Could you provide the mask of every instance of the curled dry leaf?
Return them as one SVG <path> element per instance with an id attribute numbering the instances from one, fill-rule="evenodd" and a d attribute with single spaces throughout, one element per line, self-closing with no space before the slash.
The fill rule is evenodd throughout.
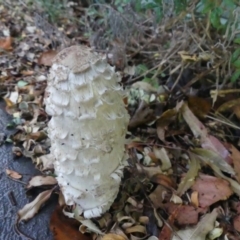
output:
<path id="1" fill-rule="evenodd" d="M 126 234 L 137 234 L 138 236 L 139 232 L 141 234 L 146 234 L 146 227 L 141 225 L 138 225 L 130 227 L 126 229 L 125 230 Z"/>
<path id="2" fill-rule="evenodd" d="M 12 151 L 15 156 L 17 157 L 21 157 L 22 155 L 22 151 L 20 147 L 12 147 Z"/>
<path id="3" fill-rule="evenodd" d="M 38 158 L 37 159 L 37 164 L 38 166 L 42 165 L 42 167 L 38 167 L 43 171 L 54 169 L 53 162 L 54 162 L 52 158 L 51 159 L 50 154 L 46 155 L 44 155 Z"/>
<path id="4" fill-rule="evenodd" d="M 91 220 L 87 219 L 82 219 L 84 220 L 79 220 L 82 224 L 79 229 L 81 233 L 94 233 L 98 234 L 103 235 L 103 233 L 99 228 L 98 226 L 94 224 Z"/>
<path id="5" fill-rule="evenodd" d="M 154 147 L 153 150 L 156 157 L 161 160 L 161 167 L 162 171 L 166 171 L 170 169 L 171 169 L 172 165 L 167 152 L 165 148 L 160 148 Z"/>
<path id="6" fill-rule="evenodd" d="M 190 161 L 189 165 L 189 169 L 185 176 L 183 178 L 178 186 L 177 193 L 178 194 L 181 196 L 182 195 L 194 184 L 196 178 L 201 167 L 199 161 L 195 158 L 191 156 L 191 152 L 189 155 L 191 160 Z"/>
<path id="7" fill-rule="evenodd" d="M 231 111 L 236 107 L 240 105 L 240 98 L 236 98 L 238 99 L 231 100 L 224 103 L 217 109 L 217 112 L 220 112 Z"/>
<path id="8" fill-rule="evenodd" d="M 215 209 L 210 213 L 205 215 L 200 221 L 194 228 L 184 229 L 186 230 L 181 230 L 177 232 L 177 235 L 174 235 L 173 239 L 171 240 L 204 240 L 206 239 L 206 235 L 212 230 L 214 229 L 214 224 L 218 215 L 218 211 L 219 210 Z"/>
<path id="9" fill-rule="evenodd" d="M 198 208 L 199 207 L 198 192 L 197 191 L 193 191 L 191 195 L 191 202 L 194 207 Z"/>
<path id="10" fill-rule="evenodd" d="M 22 174 L 21 176 L 18 172 L 8 169 L 6 169 L 6 174 L 10 177 L 14 179 L 21 179 L 22 178 Z"/>
<path id="11" fill-rule="evenodd" d="M 174 182 L 173 182 L 172 178 L 169 177 L 169 176 L 159 173 L 158 173 L 154 175 L 150 178 L 151 182 L 153 182 L 163 186 L 167 188 L 174 188 L 175 186 Z"/>
<path id="12" fill-rule="evenodd" d="M 213 176 L 205 175 L 201 174 L 196 180 L 195 184 L 192 187 L 193 190 L 198 192 L 198 196 L 199 204 L 202 207 L 207 207 L 221 200 L 225 200 L 230 196 L 231 196 L 233 192 L 232 191 L 229 182 L 223 179 L 214 177 Z"/>
<path id="13" fill-rule="evenodd" d="M 27 221 L 36 215 L 41 207 L 51 196 L 54 189 L 54 188 L 50 190 L 47 190 L 41 193 L 31 202 L 25 205 L 22 209 L 18 211 L 17 216 L 18 214 L 18 218 L 17 222 L 26 221 Z"/>
<path id="14" fill-rule="evenodd" d="M 57 182 L 55 178 L 51 176 L 36 176 L 32 178 L 31 179 L 28 184 L 26 188 L 29 189 L 35 187 L 50 185 L 54 185 L 58 183 Z"/>
<path id="15" fill-rule="evenodd" d="M 129 197 L 126 202 L 129 203 L 133 206 L 140 209 L 143 207 L 143 204 L 136 201 L 133 197 Z"/>
<path id="16" fill-rule="evenodd" d="M 117 221 L 122 228 L 124 229 L 134 225 L 136 221 L 131 217 L 129 216 L 117 216 Z"/>
<path id="17" fill-rule="evenodd" d="M 183 201 L 180 197 L 173 193 L 171 198 L 170 201 L 171 202 L 175 203 L 176 204 L 182 204 L 183 202 Z"/>
<path id="18" fill-rule="evenodd" d="M 126 240 L 128 239 L 123 236 L 115 234 L 109 233 L 111 234 L 107 234 L 103 236 L 102 240 Z"/>

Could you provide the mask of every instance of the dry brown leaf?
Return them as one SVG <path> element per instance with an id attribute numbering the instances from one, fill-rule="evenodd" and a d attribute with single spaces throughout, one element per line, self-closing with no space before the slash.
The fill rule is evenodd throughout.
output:
<path id="1" fill-rule="evenodd" d="M 183 178 L 178 186 L 177 193 L 178 194 L 181 196 L 193 185 L 200 169 L 201 169 L 200 163 L 193 155 L 192 157 L 190 152 L 189 154 L 190 158 L 191 159 L 189 165 L 189 169 L 185 176 Z"/>
<path id="2" fill-rule="evenodd" d="M 200 221 L 194 228 L 184 229 L 186 230 L 181 230 L 177 232 L 177 237 L 175 234 L 172 240 L 204 240 L 206 239 L 206 235 L 212 230 L 214 229 L 215 222 L 218 215 L 218 211 L 219 210 L 215 209 L 210 213 L 205 215 Z"/>
<path id="3" fill-rule="evenodd" d="M 35 187 L 50 185 L 54 185 L 58 183 L 57 182 L 56 178 L 55 178 L 51 176 L 36 176 L 32 178 L 31 179 L 26 187 L 28 189 Z"/>
<path id="4" fill-rule="evenodd" d="M 196 180 L 195 184 L 192 187 L 193 190 L 198 192 L 199 202 L 199 206 L 202 207 L 207 207 L 221 200 L 226 200 L 233 193 L 229 183 L 225 180 L 220 178 L 212 177 L 214 176 L 205 175 L 201 174 Z"/>
<path id="5" fill-rule="evenodd" d="M 54 189 L 54 188 L 50 190 L 47 190 L 41 193 L 31 202 L 25 205 L 22 209 L 18 211 L 18 220 L 16 221 L 20 222 L 23 221 L 27 221 L 36 215 L 39 210 L 44 203 L 50 198 Z"/>
<path id="6" fill-rule="evenodd" d="M 240 98 L 236 99 L 234 99 L 226 102 L 221 105 L 217 110 L 217 112 L 220 112 L 231 111 L 236 107 L 240 105 Z"/>
<path id="7" fill-rule="evenodd" d="M 130 128 L 134 128 L 140 126 L 144 124 L 149 123 L 155 119 L 154 112 L 155 111 L 151 109 L 148 104 L 143 101 L 141 101 L 136 111 L 133 116 L 130 120 L 129 125 Z"/>
<path id="8" fill-rule="evenodd" d="M 165 132 L 167 127 L 171 122 L 175 120 L 177 113 L 176 109 L 170 109 L 164 112 L 163 112 L 159 119 L 156 121 L 157 131 L 158 138 L 162 141 L 165 142 Z"/>
<path id="9" fill-rule="evenodd" d="M 58 52 L 54 50 L 50 50 L 46 52 L 44 52 L 42 53 L 38 60 L 38 64 L 48 66 L 52 66 L 52 62 L 55 57 L 56 56 Z"/>
<path id="10" fill-rule="evenodd" d="M 79 227 L 80 223 L 77 220 L 66 217 L 62 212 L 62 209 L 59 207 L 57 207 L 53 213 L 51 217 L 50 224 L 50 228 L 53 233 L 54 239 L 55 240 L 90 240 L 92 239 L 91 236 L 82 234 L 83 233 L 79 232 Z"/>
<path id="11" fill-rule="evenodd" d="M 4 39 L 0 39 L 0 51 L 2 49 L 7 51 L 12 50 L 12 38 L 11 37 L 7 37 Z"/>
<path id="12" fill-rule="evenodd" d="M 235 176 L 239 183 L 240 183 L 240 153 L 237 148 L 236 148 L 231 144 L 229 148 L 229 150 L 231 153 L 231 157 L 233 161 L 233 166 L 235 167 L 233 167 L 235 171 L 236 175 Z"/>
<path id="13" fill-rule="evenodd" d="M 60 190 L 58 198 L 58 203 L 60 207 L 64 206 L 66 204 L 65 201 L 64 196 Z"/>
<path id="14" fill-rule="evenodd" d="M 194 148 L 196 149 L 191 150 L 192 157 L 194 157 L 200 160 L 204 163 L 209 165 L 212 164 L 216 165 L 220 170 L 226 172 L 230 174 L 235 175 L 235 172 L 233 168 L 217 153 L 213 151 L 205 149 L 198 148 Z"/>
<path id="15" fill-rule="evenodd" d="M 151 178 L 156 174 L 161 174 L 162 172 L 160 166 L 149 167 L 145 167 L 139 164 L 136 164 L 137 170 L 140 172 L 138 173 L 142 173 L 147 174 L 145 175 L 149 178 Z"/>
<path id="16" fill-rule="evenodd" d="M 240 119 L 240 105 L 238 105 L 233 108 L 233 112 L 234 112 L 238 119 Z"/>
<path id="17" fill-rule="evenodd" d="M 163 203 L 164 197 L 167 193 L 167 189 L 163 186 L 162 185 L 158 185 L 154 191 L 149 195 L 149 199 L 150 199 L 153 205 L 156 209 L 163 206 Z"/>
<path id="18" fill-rule="evenodd" d="M 198 222 L 198 217 L 199 213 L 203 214 L 204 213 L 207 211 L 207 208 L 203 208 L 199 207 L 200 208 L 196 208 L 193 206 L 187 205 L 183 205 L 175 204 L 170 202 L 165 204 L 164 203 L 164 207 L 169 214 L 175 212 L 175 221 L 180 225 L 188 225 L 197 224 Z"/>
<path id="19" fill-rule="evenodd" d="M 173 229 L 170 227 L 174 225 L 174 222 L 177 217 L 178 213 L 178 209 L 176 207 L 175 211 L 174 211 L 169 215 L 167 223 L 169 224 L 167 224 L 165 223 L 159 235 L 159 240 L 171 240 L 172 238 Z"/>
<path id="20" fill-rule="evenodd" d="M 150 178 L 151 182 L 153 182 L 168 188 L 174 188 L 175 186 L 174 182 L 173 181 L 169 176 L 159 173 L 154 175 L 153 175 L 151 179 Z"/>
<path id="21" fill-rule="evenodd" d="M 25 76 L 30 76 L 34 74 L 36 72 L 28 70 L 24 70 L 20 72 L 22 73 L 21 74 Z"/>
<path id="22" fill-rule="evenodd" d="M 188 105 L 191 110 L 195 116 L 196 116 L 201 119 L 205 118 L 207 114 L 208 114 L 211 109 L 211 105 L 210 102 L 205 99 L 194 96 L 189 96 L 188 99 Z"/>
<path id="23" fill-rule="evenodd" d="M 15 106 L 15 104 L 8 98 L 3 98 L 6 104 L 7 108 L 10 108 Z"/>
<path id="24" fill-rule="evenodd" d="M 47 136 L 45 132 L 44 131 L 41 131 L 37 132 L 28 134 L 28 139 L 31 139 L 37 141 L 41 141 L 47 138 Z"/>
<path id="25" fill-rule="evenodd" d="M 239 214 L 233 218 L 233 225 L 236 231 L 237 230 L 239 233 L 240 231 L 240 215 Z"/>
<path id="26" fill-rule="evenodd" d="M 234 192 L 240 197 L 240 187 L 239 183 L 234 180 L 230 178 L 225 176 L 220 170 L 217 166 L 211 163 L 208 165 L 210 165 L 214 172 L 216 176 L 220 177 L 228 181 L 230 184 L 233 191 Z"/>
<path id="27" fill-rule="evenodd" d="M 168 126 L 171 122 L 175 120 L 177 113 L 176 109 L 170 109 L 166 111 L 161 114 L 160 118 L 156 121 L 158 127 L 159 126 L 164 127 Z"/>
<path id="28" fill-rule="evenodd" d="M 229 152 L 223 144 L 215 137 L 211 135 L 209 135 L 201 144 L 204 149 L 212 150 L 213 151 L 219 154 L 228 164 L 232 164 L 232 160 L 230 156 Z"/>
<path id="29" fill-rule="evenodd" d="M 200 122 L 185 103 L 182 102 L 177 105 L 177 108 L 180 108 L 180 112 L 182 113 L 184 119 L 190 128 L 196 138 L 200 137 L 201 145 L 204 149 L 212 150 L 213 151 L 217 153 L 223 158 L 224 158 L 226 162 L 231 163 L 231 159 L 228 151 L 220 141 L 213 136 L 209 135 L 207 130 L 205 126 Z"/>
<path id="30" fill-rule="evenodd" d="M 6 169 L 6 174 L 10 177 L 14 179 L 21 179 L 22 177 L 22 175 L 15 171 L 8 169 Z"/>

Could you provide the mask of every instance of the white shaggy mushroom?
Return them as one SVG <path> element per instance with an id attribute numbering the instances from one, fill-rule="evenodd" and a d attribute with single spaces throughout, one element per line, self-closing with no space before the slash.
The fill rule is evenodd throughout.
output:
<path id="1" fill-rule="evenodd" d="M 51 141 L 50 157 L 54 160 L 54 167 L 58 182 L 64 196 L 67 205 L 76 205 L 79 211 L 84 213 L 85 218 L 97 217 L 109 209 L 115 198 L 118 192 L 126 157 L 124 147 L 125 137 L 129 120 L 129 116 L 123 102 L 123 91 L 121 86 L 119 85 L 120 77 L 107 62 L 106 57 L 99 53 L 92 52 L 90 48 L 83 46 L 73 46 L 63 50 L 57 55 L 51 68 L 45 95 L 46 112 L 52 116 L 48 126 L 48 134 Z"/>

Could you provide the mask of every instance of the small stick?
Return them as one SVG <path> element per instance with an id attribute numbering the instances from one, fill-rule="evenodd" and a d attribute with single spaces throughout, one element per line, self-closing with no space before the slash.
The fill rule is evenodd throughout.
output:
<path id="1" fill-rule="evenodd" d="M 8 198 L 10 202 L 12 205 L 12 206 L 16 206 L 17 204 L 16 198 L 15 197 L 12 191 L 8 192 L 7 196 L 8 194 Z"/>

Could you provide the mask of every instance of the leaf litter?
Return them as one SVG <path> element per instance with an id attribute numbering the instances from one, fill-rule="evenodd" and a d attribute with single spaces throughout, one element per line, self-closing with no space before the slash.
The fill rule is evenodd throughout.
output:
<path id="1" fill-rule="evenodd" d="M 18 222 L 31 219 L 50 198 L 54 192 L 58 192 L 61 208 L 57 207 L 50 223 L 55 239 L 114 239 L 118 240 L 159 239 L 198 239 L 231 239 L 238 239 L 240 226 L 240 211 L 233 207 L 226 209 L 225 205 L 230 202 L 232 206 L 240 204 L 239 165 L 239 94 L 238 83 L 227 82 L 233 74 L 236 78 L 238 57 L 237 53 L 231 58 L 231 48 L 239 46 L 232 41 L 236 30 L 232 25 L 231 37 L 223 39 L 210 23 L 209 15 L 202 19 L 196 19 L 191 15 L 193 21 L 187 21 L 186 13 L 193 13 L 193 6 L 170 19 L 167 15 L 155 26 L 151 12 L 148 20 L 126 6 L 125 13 L 120 13 L 109 5 L 94 5 L 85 9 L 79 4 L 66 7 L 68 17 L 60 17 L 58 23 L 50 24 L 40 12 L 38 5 L 28 6 L 19 2 L 17 5 L 25 15 L 19 14 L 14 20 L 12 17 L 17 9 L 10 5 L 2 5 L 0 10 L 4 17 L 1 23 L 0 42 L 1 71 L 0 82 L 1 96 L 6 104 L 6 111 L 13 116 L 7 127 L 14 128 L 14 133 L 2 141 L 14 143 L 13 154 L 17 157 L 23 155 L 31 159 L 38 169 L 42 172 L 42 176 L 36 176 L 30 179 L 26 189 L 40 188 L 45 189 L 34 200 L 23 207 L 18 213 Z M 82 219 L 70 221 L 63 214 L 71 216 L 73 209 L 66 209 L 60 193 L 56 188 L 53 167 L 46 154 L 51 146 L 47 134 L 47 124 L 50 118 L 44 111 L 43 97 L 47 79 L 48 70 L 52 59 L 60 49 L 73 44 L 89 44 L 98 51 L 106 52 L 112 65 L 124 72 L 122 81 L 127 93 L 126 99 L 131 117 L 126 147 L 129 155 L 129 164 L 126 168 L 120 191 L 109 212 L 100 218 L 89 221 Z M 78 28 L 70 13 L 76 16 L 82 15 L 81 24 L 88 27 Z M 7 174 L 15 179 L 20 179 L 20 174 L 8 169 Z M 224 213 L 234 223 L 232 228 L 228 222 L 226 227 L 223 223 Z M 129 62 L 133 65 L 130 72 L 123 69 Z M 107 11 L 107 21 L 100 21 Z M 230 62 L 235 60 L 234 66 L 230 68 Z M 220 45 L 219 38 L 223 41 Z M 88 37 L 90 31 L 92 37 Z"/>

